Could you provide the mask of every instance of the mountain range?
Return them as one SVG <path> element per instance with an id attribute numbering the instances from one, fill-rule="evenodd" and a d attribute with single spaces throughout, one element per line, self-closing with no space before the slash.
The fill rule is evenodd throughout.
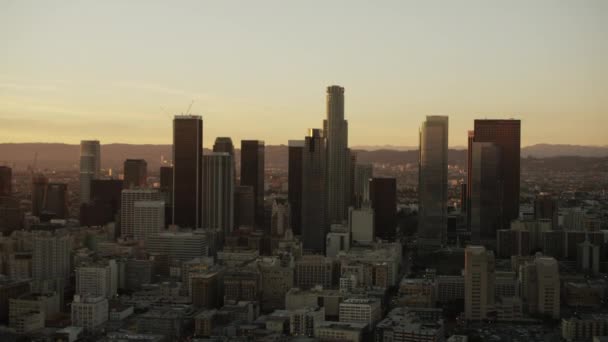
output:
<path id="1" fill-rule="evenodd" d="M 17 170 L 26 168 L 36 162 L 36 169 L 77 169 L 79 164 L 79 145 L 52 143 L 0 143 L 0 165 L 7 165 L 12 166 Z M 102 162 L 102 168 L 122 169 L 122 164 L 126 158 L 140 158 L 146 160 L 150 169 L 155 171 L 161 164 L 161 159 L 171 160 L 172 149 L 171 145 L 106 144 L 101 146 Z M 362 163 L 400 164 L 407 163 L 418 163 L 418 153 L 417 148 L 411 147 L 387 146 L 357 146 L 352 149 L 357 152 L 357 160 Z M 539 144 L 521 148 L 522 158 L 546 158 L 564 156 L 591 157 L 608 157 L 608 146 L 557 145 L 549 144 Z M 286 168 L 288 152 L 287 145 L 266 145 L 266 168 Z M 449 149 L 449 163 L 465 165 L 466 157 L 466 150 L 462 148 Z M 237 161 L 239 160 L 239 150 L 236 149 Z M 206 148 L 205 153 L 210 151 Z"/>

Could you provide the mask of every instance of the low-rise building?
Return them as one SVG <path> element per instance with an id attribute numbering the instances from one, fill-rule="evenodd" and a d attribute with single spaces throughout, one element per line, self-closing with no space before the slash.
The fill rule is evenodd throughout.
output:
<path id="1" fill-rule="evenodd" d="M 108 320 L 109 314 L 109 307 L 108 300 L 102 296 L 89 296 L 75 295 L 71 307 L 71 315 L 72 325 L 81 327 L 88 331 L 97 329 Z"/>

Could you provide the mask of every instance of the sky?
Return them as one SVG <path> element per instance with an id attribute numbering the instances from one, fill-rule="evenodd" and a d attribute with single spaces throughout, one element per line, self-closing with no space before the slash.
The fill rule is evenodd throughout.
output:
<path id="1" fill-rule="evenodd" d="M 325 87 L 335 84 L 345 87 L 345 116 L 349 123 L 349 145 L 374 145 L 418 146 L 418 128 L 426 115 L 446 115 L 450 116 L 449 145 L 462 147 L 475 118 L 513 118 L 522 119 L 522 146 L 544 143 L 608 145 L 608 0 L 432 1 L 285 0 L 157 1 L 0 0 L 0 142 L 54 142 L 77 143 L 81 140 L 98 139 L 103 143 L 171 144 L 172 138 L 172 115 L 187 112 L 204 116 L 204 146 L 211 146 L 216 136 L 265 140 L 267 144 L 286 144 L 289 139 L 302 139 L 309 128 L 321 127 L 325 114 Z"/>

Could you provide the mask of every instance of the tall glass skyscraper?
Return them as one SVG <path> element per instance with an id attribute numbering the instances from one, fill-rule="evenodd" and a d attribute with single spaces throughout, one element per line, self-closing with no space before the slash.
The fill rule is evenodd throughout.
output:
<path id="1" fill-rule="evenodd" d="M 265 154 L 265 145 L 264 141 L 256 140 L 241 140 L 241 163 L 240 184 L 244 186 L 252 186 L 254 193 L 255 224 L 260 228 L 262 228 L 264 224 L 264 176 Z"/>
<path id="2" fill-rule="evenodd" d="M 299 235 L 301 234 L 301 223 L 302 187 L 302 158 L 304 147 L 304 140 L 290 140 L 288 143 L 288 198 L 290 210 L 291 226 L 294 234 Z"/>
<path id="3" fill-rule="evenodd" d="M 100 171 L 100 143 L 96 139 L 91 141 L 81 141 L 80 150 L 80 203 L 87 203 L 90 201 L 91 191 L 91 181 L 99 177 Z"/>
<path id="4" fill-rule="evenodd" d="M 326 138 L 327 150 L 327 183 L 328 205 L 328 216 L 330 223 L 342 223 L 347 216 L 347 208 L 350 202 L 350 196 L 349 192 L 350 182 L 349 178 L 350 172 L 350 154 L 348 148 L 348 124 L 344 117 L 344 88 L 336 85 L 327 87 L 326 99 L 327 117 L 324 121 L 324 128 L 323 132 Z"/>
<path id="5" fill-rule="evenodd" d="M 420 129 L 419 136 L 419 185 L 418 189 L 419 203 L 419 211 L 418 234 L 419 250 L 433 250 L 447 243 L 447 181 L 448 159 L 448 116 L 427 116 Z"/>
<path id="6" fill-rule="evenodd" d="M 500 169 L 502 168 L 501 159 L 501 152 L 499 148 L 496 144 L 489 142 L 473 142 L 471 154 L 471 185 L 470 212 L 471 220 L 470 224 L 472 241 L 478 244 L 482 243 L 488 245 L 493 245 L 492 241 L 496 240 L 496 230 L 500 228 L 500 223 L 502 215 L 502 185 Z"/>
<path id="7" fill-rule="evenodd" d="M 172 212 L 173 223 L 182 227 L 196 228 L 200 228 L 202 224 L 202 152 L 203 130 L 203 121 L 201 116 L 189 115 L 178 115 L 174 117 L 173 126 L 173 214 Z"/>
<path id="8" fill-rule="evenodd" d="M 232 156 L 226 152 L 214 152 L 203 156 L 204 179 L 203 212 L 203 228 L 220 229 L 226 235 L 230 234 L 234 227 L 234 170 Z"/>
<path id="9" fill-rule="evenodd" d="M 305 139 L 305 145 L 302 152 L 302 223 L 301 225 L 303 245 L 304 249 L 318 253 L 325 253 L 325 240 L 328 229 L 327 215 L 326 168 L 326 148 L 323 133 L 320 129 L 311 129 L 308 136 Z"/>

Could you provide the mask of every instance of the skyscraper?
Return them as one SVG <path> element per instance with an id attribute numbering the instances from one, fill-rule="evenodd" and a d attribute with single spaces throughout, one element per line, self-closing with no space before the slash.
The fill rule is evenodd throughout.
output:
<path id="1" fill-rule="evenodd" d="M 305 139 L 305 145 L 302 152 L 302 222 L 301 226 L 302 236 L 302 240 L 304 249 L 320 253 L 325 253 L 325 239 L 328 228 L 327 206 L 326 179 L 327 172 L 326 167 L 327 160 L 325 155 L 326 151 L 325 140 L 323 136 L 323 132 L 319 129 L 311 129 L 308 136 Z"/>
<path id="2" fill-rule="evenodd" d="M 165 216 L 166 224 L 171 224 L 173 221 L 172 217 L 173 209 L 173 166 L 160 166 L 160 187 L 161 197 L 165 203 L 166 208 L 165 211 Z"/>
<path id="3" fill-rule="evenodd" d="M 373 164 L 358 164 L 355 166 L 354 177 L 354 187 L 355 207 L 359 208 L 365 203 L 369 204 L 370 199 L 369 188 L 370 181 L 373 177 Z"/>
<path id="4" fill-rule="evenodd" d="M 488 318 L 488 313 L 494 308 L 495 296 L 495 259 L 492 251 L 488 251 L 482 246 L 467 246 L 465 250 L 465 269 L 464 273 L 465 281 L 465 318 L 468 320 L 483 320 Z"/>
<path id="5" fill-rule="evenodd" d="M 396 178 L 372 178 L 370 181 L 370 197 L 372 209 L 374 210 L 374 225 L 376 236 L 386 240 L 394 240 L 396 235 Z"/>
<path id="6" fill-rule="evenodd" d="M 12 192 L 12 170 L 10 167 L 4 166 L 0 166 L 0 197 L 4 197 L 11 196 Z"/>
<path id="7" fill-rule="evenodd" d="M 173 126 L 173 211 L 172 215 L 174 224 L 184 227 L 197 228 L 201 227 L 202 221 L 202 213 L 201 209 L 202 203 L 202 151 L 203 129 L 203 121 L 201 116 L 189 115 L 178 115 L 174 117 Z"/>
<path id="8" fill-rule="evenodd" d="M 264 224 L 264 174 L 265 152 L 265 146 L 264 141 L 256 140 L 241 140 L 241 146 L 240 185 L 249 186 L 253 186 L 254 196 L 255 224 L 260 228 L 262 228 Z"/>
<path id="9" fill-rule="evenodd" d="M 101 164 L 100 153 L 100 143 L 96 140 L 89 141 L 83 140 L 80 146 L 80 203 L 87 203 L 90 201 L 91 189 L 91 181 L 99 177 Z"/>
<path id="10" fill-rule="evenodd" d="M 500 222 L 502 205 L 500 169 L 501 165 L 500 150 L 494 143 L 486 142 L 474 142 L 472 145 L 471 154 L 472 174 L 470 187 L 471 191 L 470 206 L 470 218 L 471 238 L 474 243 L 488 243 L 496 239 L 496 230 L 500 229 Z"/>
<path id="11" fill-rule="evenodd" d="M 46 192 L 46 196 L 45 203 L 43 211 L 47 213 L 52 214 L 55 218 L 60 219 L 64 219 L 68 218 L 68 185 L 64 183 L 48 183 Z"/>
<path id="12" fill-rule="evenodd" d="M 163 232 L 165 227 L 165 203 L 162 201 L 135 201 L 133 208 L 133 239 L 144 241 L 151 236 L 157 235 Z"/>
<path id="13" fill-rule="evenodd" d="M 135 203 L 141 201 L 161 201 L 160 193 L 155 189 L 126 189 L 122 191 L 121 202 L 120 220 L 121 224 L 121 236 L 128 236 L 133 237 L 135 230 L 135 223 L 134 219 L 135 207 Z"/>
<path id="14" fill-rule="evenodd" d="M 124 189 L 137 188 L 143 188 L 147 186 L 147 162 L 143 159 L 126 159 L 123 166 L 124 174 Z"/>
<path id="15" fill-rule="evenodd" d="M 474 125 L 474 142 L 490 142 L 495 144 L 499 148 L 500 154 L 500 177 L 502 182 L 500 191 L 502 198 L 502 228 L 508 228 L 511 221 L 518 218 L 519 214 L 520 178 L 520 156 L 521 134 L 521 124 L 520 120 L 475 120 Z"/>
<path id="16" fill-rule="evenodd" d="M 34 236 L 32 249 L 33 253 L 32 258 L 32 276 L 34 280 L 47 280 L 57 278 L 68 279 L 70 275 L 70 269 L 71 241 L 69 235 L 54 235 L 48 232 L 41 232 Z"/>
<path id="17" fill-rule="evenodd" d="M 236 161 L 235 152 L 233 143 L 230 137 L 217 137 L 214 143 L 213 148 L 213 152 L 223 152 L 227 153 L 231 156 L 234 173 L 234 185 L 237 186 Z"/>
<path id="18" fill-rule="evenodd" d="M 300 140 L 290 140 L 288 143 L 288 195 L 289 205 L 291 212 L 291 227 L 294 234 L 299 235 L 301 234 L 301 226 L 302 184 L 302 158 L 304 146 L 304 141 Z"/>
<path id="19" fill-rule="evenodd" d="M 42 174 L 35 174 L 32 179 L 32 192 L 31 196 L 32 206 L 32 214 L 35 216 L 40 216 L 44 208 L 45 204 L 47 187 L 48 183 L 48 178 Z"/>
<path id="20" fill-rule="evenodd" d="M 246 227 L 253 227 L 255 223 L 255 210 L 254 208 L 255 204 L 253 186 L 235 186 L 234 213 L 234 224 L 235 228 Z"/>
<path id="21" fill-rule="evenodd" d="M 328 218 L 330 223 L 342 223 L 347 216 L 347 209 L 350 199 L 348 199 L 348 188 L 350 185 L 349 175 L 350 159 L 350 154 L 348 148 L 348 124 L 344 117 L 344 88 L 336 85 L 327 87 L 326 99 L 327 117 L 324 121 L 324 125 L 323 134 L 325 135 L 327 147 L 327 176 Z"/>
<path id="22" fill-rule="evenodd" d="M 203 171 L 204 176 L 203 187 L 205 190 L 203 197 L 203 228 L 220 229 L 227 235 L 234 229 L 234 179 L 233 158 L 228 152 L 215 152 L 203 156 Z"/>
<path id="23" fill-rule="evenodd" d="M 422 124 L 419 134 L 420 141 L 419 152 L 419 182 L 418 191 L 419 201 L 418 238 L 419 250 L 433 250 L 447 243 L 447 181 L 448 159 L 448 116 L 427 116 L 426 121 Z"/>

